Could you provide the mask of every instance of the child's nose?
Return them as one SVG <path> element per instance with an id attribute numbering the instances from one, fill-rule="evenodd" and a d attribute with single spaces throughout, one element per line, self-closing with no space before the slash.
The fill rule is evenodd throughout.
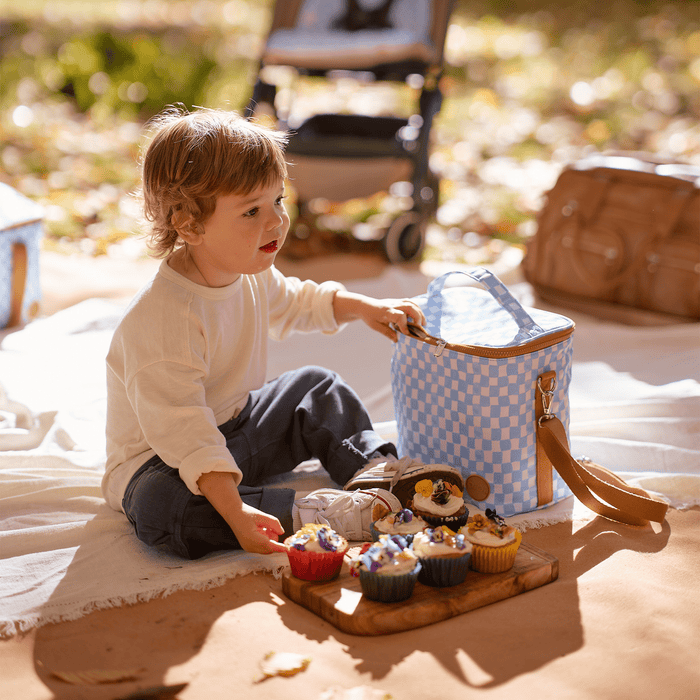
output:
<path id="1" fill-rule="evenodd" d="M 286 212 L 281 211 L 277 210 L 273 210 L 268 218 L 268 230 L 271 230 L 280 226 L 283 224 L 284 218 L 286 216 Z"/>

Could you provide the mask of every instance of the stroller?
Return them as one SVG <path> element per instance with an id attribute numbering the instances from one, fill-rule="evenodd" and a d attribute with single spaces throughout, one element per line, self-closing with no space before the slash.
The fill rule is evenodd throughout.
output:
<path id="1" fill-rule="evenodd" d="M 300 216 L 308 203 L 317 198 L 335 202 L 345 202 L 388 190 L 397 182 L 407 204 L 379 233 L 385 255 L 392 263 L 414 260 L 423 248 L 427 223 L 437 208 L 439 179 L 429 168 L 430 129 L 441 107 L 442 95 L 439 86 L 446 33 L 455 0 L 279 0 L 276 5 L 251 99 L 246 109 L 246 117 L 261 113 L 270 115 L 282 129 L 291 131 L 288 148 L 290 179 L 297 194 Z M 416 103 L 410 117 L 328 113 L 315 114 L 295 123 L 276 106 L 279 87 L 275 82 L 275 67 L 286 66 L 295 76 L 314 76 L 332 80 L 344 76 L 358 76 L 366 82 L 387 81 L 407 83 Z"/>

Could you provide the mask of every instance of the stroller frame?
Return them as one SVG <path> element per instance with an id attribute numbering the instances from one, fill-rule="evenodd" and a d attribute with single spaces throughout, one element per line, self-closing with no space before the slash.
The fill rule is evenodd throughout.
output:
<path id="1" fill-rule="evenodd" d="M 415 113 L 409 118 L 352 114 L 315 114 L 291 130 L 287 152 L 290 157 L 290 176 L 307 191 L 299 197 L 302 203 L 310 199 L 313 187 L 303 183 L 313 176 L 331 196 L 319 193 L 313 196 L 339 201 L 368 196 L 391 185 L 391 172 L 402 173 L 395 181 L 406 180 L 412 184 L 411 208 L 398 216 L 383 233 L 381 241 L 385 255 L 392 263 L 414 260 L 424 248 L 426 225 L 438 206 L 439 178 L 429 168 L 430 135 L 435 116 L 440 112 L 443 98 L 439 83 L 443 68 L 444 45 L 449 22 L 456 0 L 431 0 L 429 42 L 377 52 L 344 50 L 332 51 L 321 60 L 312 51 L 295 50 L 295 31 L 308 40 L 311 33 L 298 29 L 305 0 L 278 0 L 275 4 L 271 25 L 251 97 L 245 111 L 246 117 L 251 118 L 258 110 L 271 113 L 281 129 L 289 130 L 288 124 L 276 108 L 277 85 L 263 78 L 266 66 L 288 66 L 299 75 L 331 78 L 339 73 L 370 75 L 373 81 L 403 82 L 420 88 Z M 341 47 L 343 37 L 381 37 L 382 33 L 372 31 L 389 25 L 388 19 L 394 0 L 375 0 L 369 12 L 356 0 L 343 0 L 346 12 L 333 19 Z M 346 194 L 340 171 L 350 172 L 366 166 L 367 176 L 354 179 L 360 192 Z M 288 42 L 280 50 L 280 35 Z M 345 160 L 345 169 L 333 164 Z M 404 0 L 398 0 L 397 13 Z M 383 177 L 387 186 L 380 186 Z"/>

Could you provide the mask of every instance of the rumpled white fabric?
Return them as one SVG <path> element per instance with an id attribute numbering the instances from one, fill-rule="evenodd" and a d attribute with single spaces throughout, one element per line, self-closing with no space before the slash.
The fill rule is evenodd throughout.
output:
<path id="1" fill-rule="evenodd" d="M 104 358 L 123 305 L 93 298 L 14 332 L 4 332 L 0 348 L 0 637 L 8 637 L 46 623 L 77 618 L 93 610 L 143 601 L 181 589 L 204 589 L 218 585 L 231 577 L 264 570 L 279 575 L 288 564 L 285 555 L 262 556 L 239 552 L 218 553 L 192 562 L 144 547 L 138 541 L 124 515 L 108 508 L 101 495 L 100 482 L 104 466 L 105 377 Z M 700 324 L 652 328 L 633 328 L 577 317 L 572 388 L 571 449 L 615 470 L 632 483 L 658 494 L 678 509 L 700 504 Z M 359 322 L 336 336 L 296 336 L 270 347 L 270 377 L 303 364 L 321 364 L 339 372 L 354 387 L 367 406 L 378 430 L 390 437 L 395 433 L 389 374 L 391 343 Z M 405 297 L 424 293 L 428 280 L 417 272 L 392 267 L 380 277 L 346 284 L 352 290 L 376 296 Z M 523 529 L 592 515 L 570 498 L 550 509 L 510 519 Z M 333 485 L 317 462 L 308 462 L 278 483 L 303 493 Z M 495 270 L 524 304 L 533 304 L 529 286 Z"/>

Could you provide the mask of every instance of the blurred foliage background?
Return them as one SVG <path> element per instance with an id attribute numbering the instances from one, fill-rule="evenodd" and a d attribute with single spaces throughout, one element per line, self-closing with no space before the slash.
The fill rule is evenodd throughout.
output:
<path id="1" fill-rule="evenodd" d="M 696 0 L 626 0 L 594 1 L 459 0 L 447 37 L 443 108 L 433 131 L 432 167 L 441 175 L 440 205 L 429 233 L 425 257 L 474 264 L 487 262 L 509 244 L 523 245 L 533 233 L 543 197 L 565 165 L 591 152 L 642 151 L 670 160 L 700 165 L 700 3 Z M 138 162 L 143 124 L 165 106 L 174 102 L 242 110 L 250 97 L 273 6 L 272 0 L 0 0 L 0 179 L 46 207 L 46 246 L 60 251 L 135 257 L 144 254 L 138 200 L 132 196 L 138 186 Z M 340 81 L 330 85 L 309 79 L 278 95 L 296 115 L 324 110 L 400 114 L 412 103 L 404 89 Z M 323 211 L 328 227 L 348 231 L 371 213 L 396 210 L 395 196 L 383 193 L 369 201 L 330 206 Z"/>

